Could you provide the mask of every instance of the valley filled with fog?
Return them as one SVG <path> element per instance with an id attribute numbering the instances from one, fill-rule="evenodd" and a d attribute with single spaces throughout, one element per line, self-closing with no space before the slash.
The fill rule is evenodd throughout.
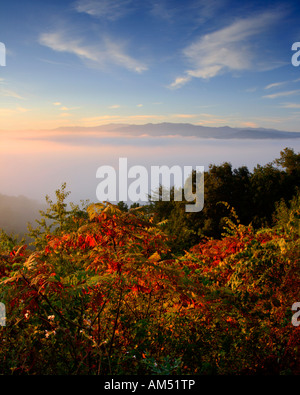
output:
<path id="1" fill-rule="evenodd" d="M 234 169 L 246 165 L 251 172 L 258 164 L 264 166 L 280 156 L 280 151 L 289 146 L 296 152 L 300 152 L 300 138 L 246 138 L 203 138 L 194 133 L 173 133 L 160 127 L 155 136 L 141 127 L 121 130 L 111 127 L 100 131 L 92 128 L 74 130 L 74 128 L 41 133 L 18 132 L 2 134 L 0 149 L 0 227 L 8 232 L 25 233 L 27 222 L 32 222 L 39 217 L 39 210 L 45 207 L 45 196 L 49 195 L 53 199 L 56 190 L 66 181 L 68 190 L 72 192 L 68 200 L 78 204 L 82 200 L 97 201 L 96 190 L 99 181 L 96 177 L 96 172 L 99 166 L 111 165 L 118 172 L 119 158 L 128 158 L 128 168 L 137 165 L 144 166 L 150 171 L 150 166 L 172 165 L 187 166 L 204 166 L 205 172 L 211 164 L 219 165 L 225 162 L 231 163 Z"/>

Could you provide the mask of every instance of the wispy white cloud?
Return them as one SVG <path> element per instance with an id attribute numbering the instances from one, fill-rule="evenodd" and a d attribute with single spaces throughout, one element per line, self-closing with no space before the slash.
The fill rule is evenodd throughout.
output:
<path id="1" fill-rule="evenodd" d="M 0 116 L 11 116 L 19 114 L 27 113 L 28 112 L 32 110 L 25 108 L 21 107 L 17 107 L 15 108 L 0 108 Z"/>
<path id="2" fill-rule="evenodd" d="M 106 37 L 100 43 L 88 45 L 84 43 L 82 39 L 72 38 L 62 31 L 56 31 L 58 32 L 46 33 L 41 34 L 39 40 L 40 44 L 48 47 L 55 51 L 71 53 L 75 55 L 92 67 L 96 67 L 103 68 L 110 64 L 116 65 L 137 73 L 141 73 L 147 69 L 146 65 L 132 57 L 125 52 L 125 46 Z"/>
<path id="3" fill-rule="evenodd" d="M 263 98 L 274 99 L 279 98 L 277 97 L 282 97 L 287 96 L 296 95 L 300 94 L 300 90 L 290 90 L 292 91 L 287 91 L 279 92 L 272 94 L 263 96 Z"/>
<path id="4" fill-rule="evenodd" d="M 263 88 L 267 90 L 270 89 L 284 85 L 286 82 L 274 82 L 276 83 L 272 83 L 266 86 L 267 87 Z"/>
<path id="5" fill-rule="evenodd" d="M 116 123 L 131 123 L 142 124 L 146 122 L 160 122 L 165 121 L 166 117 L 162 115 L 158 115 L 152 114 L 153 115 L 143 114 L 138 115 L 127 115 L 123 116 L 117 115 L 103 115 L 91 117 L 86 117 L 81 119 L 82 124 L 85 126 L 96 126 L 105 124 Z"/>
<path id="6" fill-rule="evenodd" d="M 12 90 L 8 89 L 1 89 L 0 91 L 0 95 L 7 97 L 10 97 L 22 100 L 25 98 L 16 92 Z"/>
<path id="7" fill-rule="evenodd" d="M 222 8 L 226 7 L 227 0 L 209 0 L 211 1 L 204 0 L 188 1 L 176 2 L 173 0 L 162 0 L 158 1 L 152 0 L 148 0 L 151 15 L 164 21 L 173 24 L 181 23 L 187 21 L 192 28 L 198 28 L 200 24 L 203 24 L 209 20 L 216 17 Z"/>
<path id="8" fill-rule="evenodd" d="M 78 12 L 87 14 L 94 17 L 107 19 L 111 21 L 115 21 L 127 15 L 130 11 L 130 6 L 133 7 L 133 1 L 131 0 L 78 0 L 75 4 L 75 8 Z"/>
<path id="9" fill-rule="evenodd" d="M 185 119 L 191 119 L 199 117 L 199 114 L 173 114 L 170 116 L 174 118 Z"/>
<path id="10" fill-rule="evenodd" d="M 39 40 L 40 44 L 48 47 L 55 51 L 62 52 L 67 52 L 72 53 L 76 55 L 81 58 L 90 60 L 97 61 L 97 57 L 95 53 L 93 53 L 92 48 L 82 44 L 80 39 L 72 39 L 68 37 L 62 32 L 53 32 L 51 33 L 45 33 L 41 34 Z"/>
<path id="11" fill-rule="evenodd" d="M 110 39 L 106 39 L 105 42 L 105 51 L 104 49 L 105 54 L 111 62 L 123 67 L 131 71 L 137 72 L 138 73 L 142 73 L 142 72 L 147 70 L 148 69 L 146 65 L 142 63 L 130 56 L 125 53 L 123 48 L 122 45 L 112 41 Z"/>
<path id="12" fill-rule="evenodd" d="M 63 111 L 71 111 L 79 109 L 81 107 L 71 107 L 64 106 L 60 107 L 60 110 Z"/>
<path id="13" fill-rule="evenodd" d="M 169 86 L 169 88 L 179 88 L 184 85 L 192 79 L 192 77 L 191 75 L 187 75 L 185 76 L 177 77 Z"/>
<path id="14" fill-rule="evenodd" d="M 268 29 L 280 18 L 279 12 L 266 12 L 261 14 L 237 20 L 228 26 L 202 36 L 197 40 L 183 50 L 184 57 L 192 67 L 184 72 L 184 75 L 178 77 L 170 84 L 169 88 L 177 88 L 182 86 L 193 78 L 209 79 L 227 71 L 239 71 L 248 70 L 259 66 L 255 59 L 256 55 L 251 46 L 251 42 L 254 38 Z M 261 64 L 259 67 L 264 68 Z"/>
<path id="15" fill-rule="evenodd" d="M 59 109 L 62 111 L 68 111 L 75 110 L 81 107 L 68 107 L 62 104 L 61 102 L 57 101 L 58 102 L 53 102 L 52 104 L 57 107 L 61 107 Z"/>
<path id="16" fill-rule="evenodd" d="M 295 109 L 300 109 L 300 103 L 285 103 L 281 105 L 282 108 Z"/>

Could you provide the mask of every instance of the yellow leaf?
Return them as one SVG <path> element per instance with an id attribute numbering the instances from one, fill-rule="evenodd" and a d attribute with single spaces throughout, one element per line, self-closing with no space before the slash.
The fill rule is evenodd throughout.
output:
<path id="1" fill-rule="evenodd" d="M 148 260 L 151 262 L 156 262 L 160 260 L 161 259 L 160 255 L 156 252 L 150 256 Z"/>
<path id="2" fill-rule="evenodd" d="M 36 259 L 38 254 L 36 253 L 32 253 L 34 254 L 31 254 L 24 264 L 24 266 L 30 270 L 36 263 Z"/>

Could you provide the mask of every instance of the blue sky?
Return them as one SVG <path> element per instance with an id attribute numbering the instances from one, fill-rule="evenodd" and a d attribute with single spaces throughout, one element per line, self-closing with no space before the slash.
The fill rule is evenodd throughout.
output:
<path id="1" fill-rule="evenodd" d="M 291 65 L 291 44 L 300 39 L 300 30 L 298 20 L 299 2 L 255 1 L 246 2 L 223 0 L 206 1 L 198 0 L 124 0 L 20 1 L 12 0 L 1 5 L 0 26 L 0 41 L 6 45 L 6 67 L 0 67 L 0 101 L 1 129 L 28 129 L 51 128 L 70 125 L 91 126 L 108 123 L 186 122 L 216 126 L 251 126 L 268 127 L 299 132 L 300 96 L 300 69 Z"/>
<path id="2" fill-rule="evenodd" d="M 97 182 L 95 176 L 97 168 L 102 165 L 118 164 L 118 157 L 126 155 L 132 164 L 174 164 L 207 166 L 211 163 L 232 162 L 233 166 L 263 164 L 275 158 L 285 146 L 300 148 L 297 141 L 266 142 L 216 143 L 177 139 L 147 138 L 138 142 L 115 138 L 114 143 L 96 147 L 89 143 L 81 147 L 48 139 L 45 131 L 67 126 L 87 127 L 115 123 L 143 124 L 147 123 L 178 122 L 209 126 L 260 127 L 299 132 L 300 106 L 300 68 L 292 65 L 292 43 L 300 41 L 299 12 L 299 1 L 280 1 L 180 0 L 12 0 L 1 3 L 0 24 L 0 41 L 6 46 L 6 67 L 0 66 L 0 172 L 1 193 L 42 197 L 67 181 L 77 197 L 94 199 Z"/>

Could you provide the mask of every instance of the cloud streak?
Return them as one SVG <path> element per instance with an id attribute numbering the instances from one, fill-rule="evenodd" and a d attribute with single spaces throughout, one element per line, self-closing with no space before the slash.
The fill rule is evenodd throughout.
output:
<path id="1" fill-rule="evenodd" d="M 275 99 L 279 97 L 289 96 L 293 95 L 297 95 L 300 94 L 300 90 L 290 90 L 292 91 L 287 91 L 279 92 L 272 94 L 263 96 L 263 98 L 271 99 Z"/>
<path id="2" fill-rule="evenodd" d="M 281 105 L 282 108 L 295 109 L 300 109 L 300 103 L 285 103 Z"/>
<path id="3" fill-rule="evenodd" d="M 111 21 L 115 21 L 122 18 L 129 13 L 132 7 L 133 1 L 131 0 L 113 0 L 115 1 L 107 0 L 78 0 L 75 4 L 75 8 L 77 12 L 81 13 L 85 13 L 91 16 L 99 18 L 104 18 Z"/>
<path id="4" fill-rule="evenodd" d="M 2 89 L 1 88 L 0 93 L 1 96 L 10 97 L 22 100 L 25 98 L 16 92 L 12 90 L 6 89 Z"/>
<path id="5" fill-rule="evenodd" d="M 23 114 L 28 112 L 32 110 L 25 108 L 21 107 L 17 107 L 15 108 L 0 108 L 0 115 L 1 117 L 10 116 L 14 116 L 18 114 Z"/>
<path id="6" fill-rule="evenodd" d="M 271 89 L 277 87 L 278 87 L 285 84 L 287 82 L 275 82 L 277 83 L 272 83 L 266 86 L 264 89 L 269 90 L 267 89 Z"/>
<path id="7" fill-rule="evenodd" d="M 113 41 L 107 37 L 97 44 L 87 45 L 80 39 L 70 37 L 65 33 L 61 31 L 46 33 L 40 34 L 39 43 L 57 52 L 66 52 L 75 55 L 92 67 L 97 67 L 102 69 L 109 65 L 115 65 L 137 73 L 141 73 L 147 69 L 146 65 L 127 54 L 125 51 L 124 45 Z"/>
<path id="8" fill-rule="evenodd" d="M 197 39 L 183 50 L 183 56 L 192 67 L 185 71 L 184 75 L 178 77 L 170 84 L 169 88 L 179 88 L 188 82 L 193 78 L 209 79 L 227 71 L 240 71 L 249 70 L 258 65 L 255 61 L 255 55 L 251 45 L 251 41 L 272 26 L 279 18 L 279 14 L 275 12 L 265 12 L 263 14 L 237 20 L 226 27 L 204 35 Z"/>

